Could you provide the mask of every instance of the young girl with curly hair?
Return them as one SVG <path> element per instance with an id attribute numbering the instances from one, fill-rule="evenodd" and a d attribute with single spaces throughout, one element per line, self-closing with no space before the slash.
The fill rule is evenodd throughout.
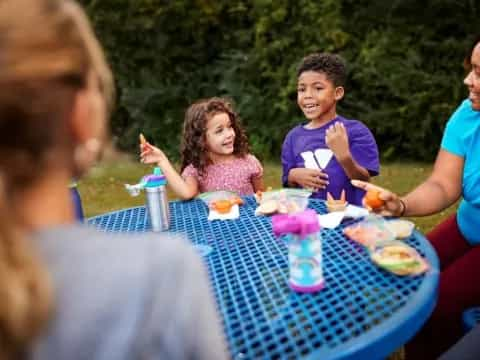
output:
<path id="1" fill-rule="evenodd" d="M 233 191 L 240 195 L 250 195 L 259 190 L 263 190 L 263 168 L 258 159 L 250 153 L 246 134 L 241 127 L 239 117 L 228 100 L 214 97 L 195 102 L 187 109 L 184 122 L 181 149 L 181 176 L 175 169 L 163 151 L 147 142 L 140 145 L 141 151 L 141 162 L 149 164 L 156 164 L 161 168 L 174 192 L 181 198 L 187 200 L 202 192 L 224 190 Z"/>

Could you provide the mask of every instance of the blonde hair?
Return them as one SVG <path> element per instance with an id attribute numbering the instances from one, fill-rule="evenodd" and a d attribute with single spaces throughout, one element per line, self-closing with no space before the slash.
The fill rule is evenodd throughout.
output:
<path id="1" fill-rule="evenodd" d="M 0 327 L 0 359 L 15 359 L 25 356 L 29 350 L 29 346 L 46 325 L 53 306 L 53 288 L 50 277 L 23 228 L 21 215 L 12 211 L 15 194 L 19 193 L 33 184 L 36 178 L 46 174 L 49 162 L 56 156 L 64 161 L 66 166 L 72 166 L 74 141 L 67 121 L 77 92 L 87 87 L 87 79 L 93 73 L 99 80 L 100 88 L 107 105 L 113 106 L 113 79 L 100 46 L 82 9 L 73 0 L 1 0 L 0 5 Z"/>

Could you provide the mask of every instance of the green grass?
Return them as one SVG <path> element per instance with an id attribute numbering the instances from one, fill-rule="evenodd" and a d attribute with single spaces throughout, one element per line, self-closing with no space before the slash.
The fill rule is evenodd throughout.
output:
<path id="1" fill-rule="evenodd" d="M 128 207 L 143 205 L 145 201 L 143 193 L 137 197 L 131 197 L 124 188 L 125 183 L 133 184 L 138 182 L 141 177 L 151 171 L 151 167 L 132 161 L 122 156 L 121 160 L 104 162 L 93 168 L 87 176 L 79 182 L 79 187 L 86 216 L 88 217 L 107 212 Z M 431 173 L 432 165 L 419 163 L 391 163 L 382 165 L 381 175 L 375 178 L 373 182 L 401 194 L 406 193 L 424 180 Z M 421 232 L 426 233 L 448 215 L 455 211 L 455 206 L 436 215 L 411 219 L 416 223 L 418 228 Z M 265 185 L 275 188 L 280 187 L 281 169 L 279 163 L 264 163 Z M 169 191 L 169 199 L 175 199 L 175 195 Z"/>

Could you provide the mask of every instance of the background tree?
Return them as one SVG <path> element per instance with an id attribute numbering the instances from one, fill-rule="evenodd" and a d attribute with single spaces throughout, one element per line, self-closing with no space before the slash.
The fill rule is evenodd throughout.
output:
<path id="1" fill-rule="evenodd" d="M 179 135 L 185 109 L 195 99 L 212 96 L 228 96 L 234 100 L 248 131 L 254 152 L 261 157 L 278 159 L 282 141 L 287 131 L 303 118 L 296 105 L 296 66 L 303 56 L 312 51 L 327 51 L 339 53 L 347 59 L 349 72 L 346 96 L 338 111 L 348 117 L 360 119 L 368 125 L 378 141 L 383 158 L 410 158 L 430 161 L 437 152 L 445 123 L 452 111 L 467 94 L 460 80 L 463 76 L 462 59 L 471 37 L 479 33 L 478 24 L 480 5 L 479 1 L 427 0 L 423 1 L 341 0 L 82 0 L 106 49 L 116 76 L 118 95 L 118 106 L 113 118 L 112 131 L 120 148 L 135 151 L 138 133 L 142 131 L 156 144 L 165 149 L 170 156 L 178 156 Z"/>

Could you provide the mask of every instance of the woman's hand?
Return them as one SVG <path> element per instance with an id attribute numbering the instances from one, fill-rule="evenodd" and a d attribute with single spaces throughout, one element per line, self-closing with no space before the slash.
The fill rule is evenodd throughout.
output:
<path id="1" fill-rule="evenodd" d="M 163 151 L 147 142 L 140 144 L 140 152 L 141 150 L 140 158 L 142 163 L 149 164 L 157 164 L 162 169 L 169 161 L 167 157 Z"/>
<path id="2" fill-rule="evenodd" d="M 378 197 L 385 202 L 383 205 L 375 208 L 372 208 L 365 203 L 365 199 L 362 200 L 363 206 L 374 212 L 384 216 L 401 216 L 405 210 L 404 205 L 398 196 L 398 195 L 388 190 L 370 183 L 358 180 L 352 180 L 351 182 L 353 186 L 360 188 L 366 191 L 378 191 Z"/>
<path id="3" fill-rule="evenodd" d="M 294 183 L 299 185 L 304 188 L 309 189 L 314 189 L 315 192 L 319 189 L 325 189 L 329 183 L 328 178 L 328 174 L 323 172 L 318 169 L 298 168 L 294 168 L 289 171 L 288 179 L 289 183 Z"/>

